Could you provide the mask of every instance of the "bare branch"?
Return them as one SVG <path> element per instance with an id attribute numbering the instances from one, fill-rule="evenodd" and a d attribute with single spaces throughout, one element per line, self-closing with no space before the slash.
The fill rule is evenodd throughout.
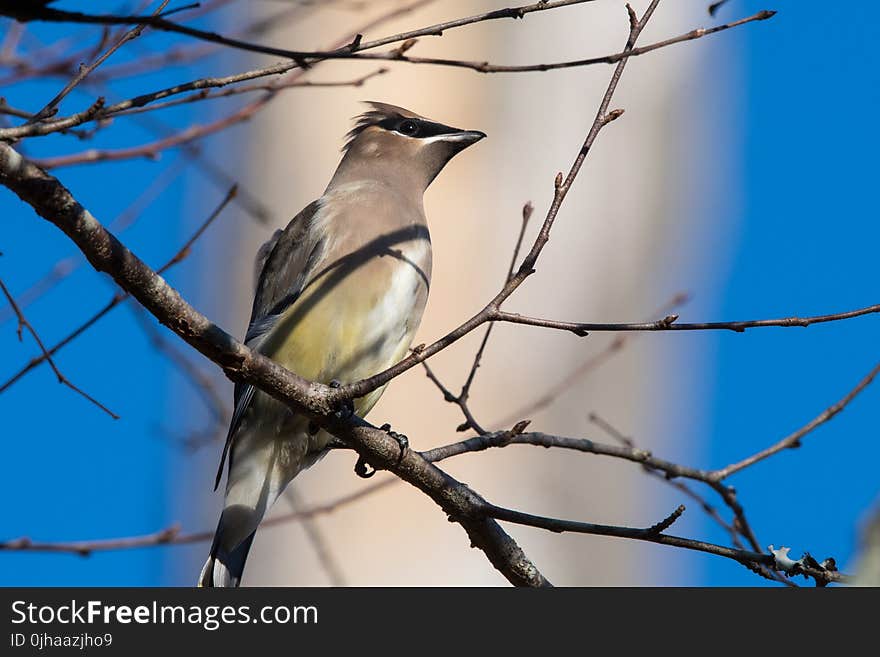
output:
<path id="1" fill-rule="evenodd" d="M 153 318 L 140 307 L 134 304 L 135 316 L 147 338 L 155 349 L 166 357 L 171 364 L 190 382 L 194 390 L 201 396 L 215 423 L 219 426 L 228 423 L 229 419 L 226 409 L 226 401 L 217 389 L 213 380 L 172 343 L 166 339 L 152 323 Z"/>
<path id="2" fill-rule="evenodd" d="M 385 53 L 359 53 L 348 58 L 358 59 L 405 62 L 405 63 L 469 69 L 479 73 L 489 74 L 510 73 L 542 72 L 595 65 L 616 63 L 626 58 L 638 56 L 672 45 L 700 38 L 752 22 L 766 20 L 775 15 L 775 11 L 764 10 L 743 19 L 710 28 L 699 28 L 671 38 L 627 51 L 596 57 L 549 63 L 514 65 L 506 65 L 494 64 L 487 61 L 471 61 L 443 58 L 410 56 L 396 50 Z M 610 115 L 610 121 L 618 117 Z"/>
<path id="3" fill-rule="evenodd" d="M 52 356 L 87 330 L 119 304 L 129 298 L 129 294 L 122 292 L 117 292 L 101 309 L 43 354 L 34 358 L 24 367 L 0 386 L 0 393 L 4 392 L 29 372 Z M 233 186 L 220 204 L 197 229 L 194 233 L 172 257 L 161 267 L 157 270 L 159 274 L 163 273 L 185 259 L 189 254 L 193 245 L 218 216 L 235 195 L 237 189 Z"/>
<path id="4" fill-rule="evenodd" d="M 659 536 L 681 516 L 685 509 L 683 505 L 678 506 L 673 513 L 654 525 L 644 528 L 637 528 L 605 525 L 583 522 L 564 520 L 529 514 L 488 504 L 484 509 L 485 513 L 499 520 L 540 528 L 556 533 L 571 532 L 589 534 L 621 537 L 642 540 L 651 540 Z"/>
<path id="5" fill-rule="evenodd" d="M 645 323 L 576 323 L 531 317 L 494 309 L 490 314 L 491 321 L 501 321 L 531 326 L 567 331 L 583 337 L 592 332 L 655 331 L 685 331 L 724 330 L 740 332 L 753 328 L 780 327 L 805 327 L 816 324 L 843 320 L 880 312 L 880 303 L 855 310 L 831 314 L 807 317 L 792 317 L 773 319 L 695 323 L 677 323 L 678 315 L 670 315 L 659 320 Z"/>
<path id="6" fill-rule="evenodd" d="M 97 552 L 208 542 L 213 539 L 215 529 L 188 533 L 182 533 L 176 524 L 162 530 L 144 535 L 110 539 L 62 542 L 42 542 L 23 537 L 0 542 L 0 551 L 22 551 L 68 553 L 88 557 Z M 401 481 L 396 478 L 389 478 L 370 485 L 356 492 L 325 503 L 273 516 L 264 520 L 260 526 L 267 527 L 300 521 L 331 513 L 371 495 Z"/>
<path id="7" fill-rule="evenodd" d="M 727 531 L 736 547 L 743 548 L 739 532 L 735 526 L 727 522 L 713 505 L 704 497 L 696 492 L 684 482 L 669 478 L 663 471 L 643 463 L 642 468 L 644 472 L 662 481 L 697 502 L 706 514 L 726 531 Z M 630 449 L 639 449 L 632 439 L 624 434 L 596 413 L 591 412 L 588 419 L 604 431 L 611 437 Z"/>
<path id="8" fill-rule="evenodd" d="M 360 53 L 343 53 L 333 58 L 394 61 L 418 64 L 428 64 L 467 68 L 484 73 L 509 73 L 551 70 L 592 65 L 617 63 L 627 58 L 644 54 L 671 45 L 699 38 L 748 23 L 770 18 L 774 13 L 765 11 L 741 20 L 711 28 L 700 28 L 667 40 L 605 56 L 550 64 L 511 66 L 492 65 L 487 62 L 472 62 L 444 59 L 410 57 L 402 48 L 383 54 Z M 32 136 L 38 136 L 69 129 L 88 121 L 103 119 L 178 94 L 214 88 L 267 76 L 279 75 L 300 67 L 294 62 L 284 62 L 271 66 L 234 75 L 217 78 L 204 78 L 126 100 L 90 114 L 88 110 L 51 122 L 0 129 L 0 139 L 15 139 Z M 136 157 L 146 152 L 155 152 L 156 147 L 149 148 L 142 146 L 135 151 L 124 149 L 98 157 L 81 155 L 75 160 L 62 160 L 60 164 L 50 160 L 43 160 L 39 163 L 46 168 L 70 164 Z M 619 117 L 619 113 L 611 112 L 603 121 L 607 123 Z M 194 138 L 204 136 L 215 131 L 199 131 Z"/>
<path id="9" fill-rule="evenodd" d="M 440 36 L 444 31 L 481 22 L 505 18 L 521 18 L 530 13 L 544 11 L 577 4 L 583 4 L 595 0 L 560 0 L 549 2 L 545 0 L 529 5 L 498 10 L 434 25 L 363 43 L 362 35 L 358 34 L 348 43 L 328 51 L 301 51 L 277 48 L 255 44 L 178 24 L 159 16 L 132 16 L 105 14 L 100 15 L 54 9 L 43 6 L 21 6 L 17 3 L 11 7 L 0 5 L 0 12 L 21 21 L 38 21 L 108 25 L 147 25 L 157 30 L 178 33 L 206 41 L 241 50 L 293 59 L 299 67 L 307 68 L 311 63 L 306 60 L 350 58 L 356 53 L 393 43 L 402 42 L 420 36 Z M 421 6 L 433 0 L 421 0 L 414 5 Z"/>
<path id="10" fill-rule="evenodd" d="M 46 542 L 34 541 L 26 537 L 0 542 L 0 551 L 20 551 L 62 553 L 70 553 L 85 557 L 90 556 L 95 552 L 137 548 L 171 544 L 187 543 L 189 536 L 179 536 L 179 526 L 174 525 L 157 532 L 145 535 L 101 540 L 68 542 Z"/>
<path id="11" fill-rule="evenodd" d="M 161 103 L 156 103 L 117 112 L 114 116 L 124 116 L 152 111 L 205 100 L 211 100 L 260 91 L 277 91 L 285 89 L 306 88 L 361 87 L 373 78 L 386 74 L 389 69 L 385 68 L 379 68 L 359 77 L 348 80 L 328 81 L 295 80 L 239 86 L 212 93 L 207 88 L 183 98 Z"/>
<path id="12" fill-rule="evenodd" d="M 56 376 L 59 383 L 69 388 L 90 402 L 109 415 L 113 420 L 120 418 L 113 412 L 103 404 L 80 388 L 73 384 L 60 370 L 55 363 L 38 334 L 34 328 L 21 311 L 15 300 L 2 280 L 0 278 L 0 289 L 6 298 L 14 312 L 18 320 L 18 336 L 20 340 L 22 336 L 22 329 L 25 327 L 34 339 Z"/>
<path id="13" fill-rule="evenodd" d="M 773 445 L 757 453 L 742 460 L 710 473 L 710 479 L 720 481 L 735 473 L 786 449 L 799 447 L 802 438 L 823 424 L 830 420 L 839 413 L 872 382 L 880 371 L 880 363 L 877 364 L 855 387 L 840 400 L 826 409 L 810 422 Z"/>
<path id="14" fill-rule="evenodd" d="M 485 434 L 486 432 L 475 419 L 468 405 L 469 393 L 484 352 L 494 326 L 494 324 L 489 324 L 474 357 L 470 371 L 458 395 L 453 395 L 440 380 L 426 362 L 422 362 L 428 378 L 440 389 L 445 401 L 456 404 L 462 412 L 466 421 L 460 425 L 457 430 L 462 432 L 472 428 L 479 434 Z M 509 281 L 513 274 L 514 269 L 524 238 L 528 223 L 533 213 L 534 208 L 530 201 L 523 206 L 521 226 L 507 273 L 504 282 Z"/>
<path id="15" fill-rule="evenodd" d="M 91 65 L 81 65 L 78 72 L 61 91 L 30 119 L 28 123 L 36 123 L 56 113 L 59 103 L 81 82 L 115 52 L 125 44 L 141 35 L 146 26 L 145 22 L 140 24 L 128 31 L 112 46 L 102 54 Z M 103 104 L 103 99 L 98 99 L 94 105 L 83 114 L 97 114 Z M 151 17 L 157 17 L 170 0 L 163 0 Z"/>
<path id="16" fill-rule="evenodd" d="M 491 426 L 498 427 L 508 426 L 521 418 L 530 417 L 549 406 L 561 395 L 572 388 L 576 383 L 605 363 L 614 355 L 620 352 L 639 333 L 619 334 L 603 349 L 597 353 L 590 355 L 555 384 L 538 397 L 496 422 Z M 686 303 L 690 297 L 685 293 L 679 293 L 674 296 L 653 315 L 669 312 Z"/>
<path id="17" fill-rule="evenodd" d="M 642 467 L 645 472 L 655 476 L 698 502 L 706 513 L 727 531 L 736 547 L 745 549 L 740 540 L 740 536 L 746 539 L 753 550 L 761 552 L 761 546 L 746 516 L 743 507 L 739 504 L 734 488 L 722 486 L 715 482 L 700 480 L 709 485 L 722 499 L 734 515 L 733 525 L 727 523 L 713 506 L 709 504 L 705 498 L 695 492 L 686 484 L 671 478 L 669 474 L 648 464 L 643 463 Z M 628 447 L 635 448 L 634 442 L 615 427 L 595 413 L 591 413 L 589 419 L 613 438 Z M 764 566 L 756 565 L 754 571 L 768 579 L 772 579 L 790 585 L 790 581 L 779 573 Z"/>
<path id="18" fill-rule="evenodd" d="M 110 230 L 123 231 L 135 223 L 149 204 L 159 196 L 183 171 L 183 159 L 178 159 L 167 167 L 121 212 L 109 224 Z M 27 288 L 24 292 L 18 295 L 17 301 L 22 311 L 76 271 L 84 262 L 82 258 L 70 256 L 56 262 L 46 274 Z M 10 306 L 9 308 L 0 308 L 0 324 L 15 316 Z"/>
<path id="19" fill-rule="evenodd" d="M 770 554 L 733 548 L 662 533 L 664 523 L 674 521 L 684 509 L 683 505 L 665 520 L 650 528 L 638 528 L 604 525 L 538 516 L 491 505 L 487 505 L 484 512 L 495 519 L 557 532 L 570 532 L 624 538 L 644 541 L 712 554 L 732 559 L 752 569 L 756 566 L 763 566 L 777 571 L 781 569 L 774 554 Z M 800 574 L 813 578 L 818 586 L 824 586 L 830 583 L 844 583 L 850 581 L 850 577 L 835 570 L 807 566 L 800 570 Z"/>

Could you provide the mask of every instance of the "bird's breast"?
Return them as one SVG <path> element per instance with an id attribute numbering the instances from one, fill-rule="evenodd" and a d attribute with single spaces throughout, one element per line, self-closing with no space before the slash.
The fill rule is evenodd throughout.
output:
<path id="1" fill-rule="evenodd" d="M 368 377 L 391 366 L 405 356 L 420 322 L 427 298 L 431 272 L 431 247 L 425 226 L 412 226 L 390 231 L 392 235 L 385 241 L 381 236 L 360 242 L 356 248 L 343 250 L 325 260 L 314 279 L 309 282 L 296 302 L 284 313 L 266 344 L 266 354 L 289 369 L 307 378 L 327 383 L 333 379 L 346 383 Z M 371 406 L 378 398 L 367 400 L 357 406 Z M 364 414 L 370 408 L 358 408 Z"/>

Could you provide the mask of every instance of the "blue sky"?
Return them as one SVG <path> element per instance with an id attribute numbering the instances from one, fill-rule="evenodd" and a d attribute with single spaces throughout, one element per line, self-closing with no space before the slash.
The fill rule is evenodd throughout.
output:
<path id="1" fill-rule="evenodd" d="M 845 4 L 813 1 L 759 3 L 733 0 L 718 15 L 724 21 L 768 7 L 781 10 L 771 22 L 738 30 L 725 52 L 740 58 L 738 117 L 730 121 L 735 151 L 719 155 L 731 158 L 737 174 L 726 184 L 730 213 L 715 219 L 730 222 L 731 241 L 723 246 L 719 317 L 697 319 L 743 319 L 838 312 L 878 302 L 876 252 L 880 231 L 873 199 L 877 178 L 880 53 L 873 46 L 876 29 Z M 58 356 L 58 364 L 69 377 L 123 417 L 115 422 L 57 384 L 45 366 L 0 396 L 4 419 L 5 468 L 0 493 L 7 502 L 0 527 L 3 539 L 26 535 L 41 541 L 108 538 L 153 532 L 181 519 L 168 474 L 186 472 L 189 456 L 167 433 L 167 417 L 184 410 L 197 423 L 205 414 L 164 359 L 155 356 L 129 308 L 121 307 Z M 708 465 L 719 466 L 759 450 L 810 420 L 854 386 L 878 360 L 876 317 L 799 329 L 773 329 L 708 336 L 715 359 L 709 386 Z M 805 439 L 803 445 L 732 477 L 760 540 L 849 564 L 855 547 L 857 525 L 878 495 L 876 467 L 880 452 L 874 412 L 880 400 L 880 387 L 867 389 L 844 413 Z M 23 553 L 0 553 L 0 585 L 138 585 L 184 583 L 169 564 L 169 548 L 109 552 L 91 558 Z M 187 175 L 177 175 L 148 210 L 122 237 L 145 261 L 158 266 L 171 255 L 203 216 L 193 211 L 192 190 L 197 189 L 202 210 L 216 204 L 225 191 Z M 40 220 L 5 189 L 0 189 L 6 227 L 0 245 L 0 275 L 16 295 L 75 249 L 56 228 Z M 96 216 L 109 222 L 181 155 L 167 152 L 158 163 L 146 160 L 59 170 L 61 178 Z M 84 266 L 25 312 L 49 344 L 98 309 L 114 291 L 108 281 Z M 722 558 L 696 558 L 702 584 L 761 585 L 752 573 Z M 5 346 L 0 375 L 14 372 L 36 352 L 30 339 L 17 344 L 14 321 L 0 325 L 0 339 Z M 62 80 L 4 89 L 9 103 L 34 110 L 54 95 Z M 197 76 L 198 71 L 177 67 L 114 89 L 121 96 Z M 124 145 L 154 137 L 151 130 L 128 121 L 112 130 L 103 145 Z M 26 145 L 31 155 L 80 150 L 85 146 L 69 136 Z M 194 292 L 197 264 L 187 260 L 168 277 L 186 293 Z M 75 112 L 90 96 L 74 93 L 61 109 Z M 724 543 L 726 535 L 707 524 L 702 537 Z M 175 122 L 190 120 L 191 105 L 172 115 Z M 58 28 L 39 28 L 44 41 L 59 35 Z"/>

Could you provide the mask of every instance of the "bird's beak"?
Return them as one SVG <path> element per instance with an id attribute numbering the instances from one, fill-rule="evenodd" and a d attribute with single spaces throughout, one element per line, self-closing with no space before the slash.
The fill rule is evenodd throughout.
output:
<path id="1" fill-rule="evenodd" d="M 461 131 L 452 132 L 442 135 L 445 141 L 460 143 L 466 146 L 476 143 L 487 136 L 486 134 L 480 131 L 460 130 Z"/>

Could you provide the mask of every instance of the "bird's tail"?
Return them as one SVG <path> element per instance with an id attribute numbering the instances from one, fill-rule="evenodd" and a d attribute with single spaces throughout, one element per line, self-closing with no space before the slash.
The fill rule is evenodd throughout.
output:
<path id="1" fill-rule="evenodd" d="M 209 556 L 201 572 L 198 583 L 205 587 L 237 587 L 241 580 L 246 560 L 257 529 L 265 513 L 292 477 L 291 471 L 279 465 L 279 451 L 282 447 L 277 440 L 262 440 L 246 434 L 239 437 L 241 443 L 230 457 L 224 509 L 221 514 Z"/>
<path id="2" fill-rule="evenodd" d="M 255 531 L 250 533 L 244 540 L 232 549 L 225 548 L 223 539 L 224 521 L 225 512 L 221 517 L 216 531 L 209 556 L 201 571 L 198 582 L 198 587 L 239 587 L 246 560 L 255 535 Z"/>

